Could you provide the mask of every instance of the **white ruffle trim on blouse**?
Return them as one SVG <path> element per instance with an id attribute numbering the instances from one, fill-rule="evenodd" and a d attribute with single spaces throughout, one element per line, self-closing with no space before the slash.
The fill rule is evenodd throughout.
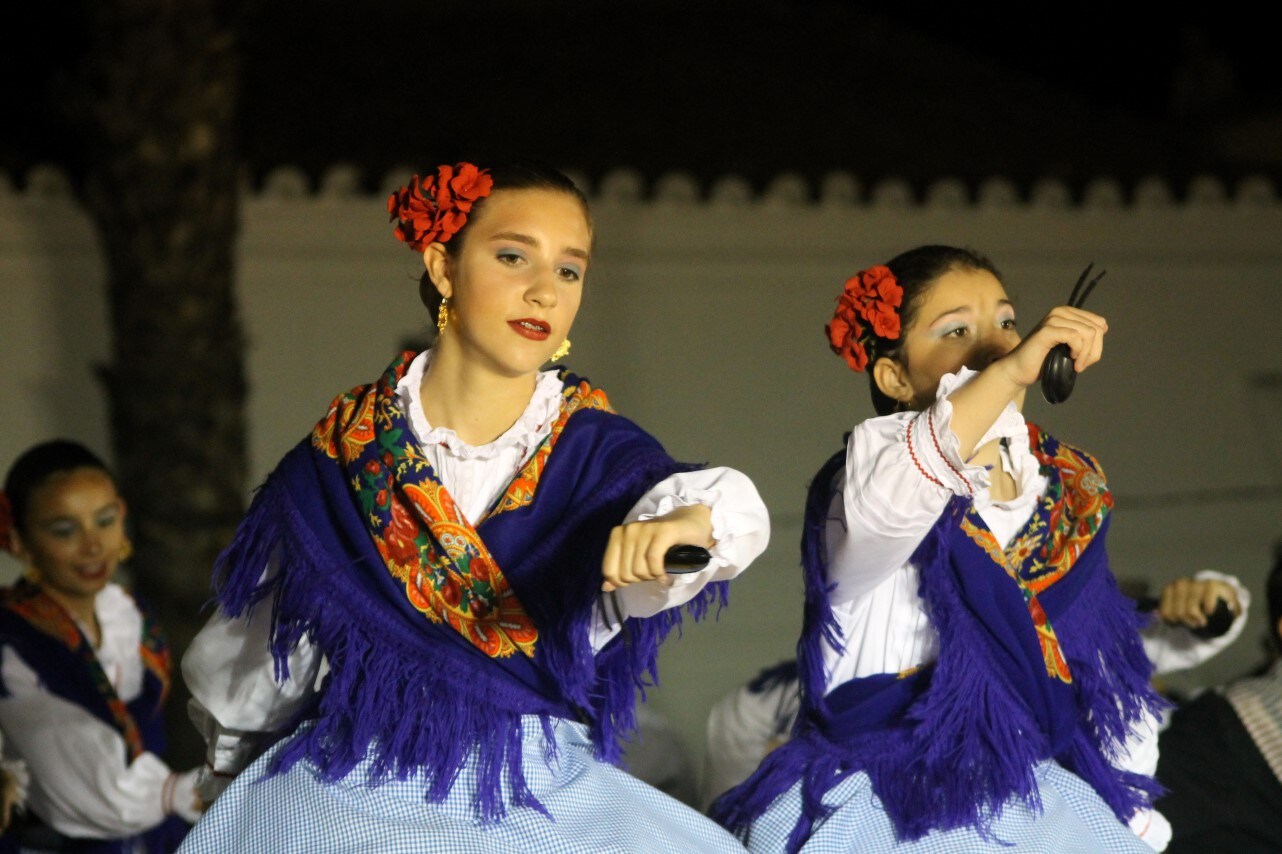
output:
<path id="1" fill-rule="evenodd" d="M 397 392 L 410 420 L 414 432 L 422 445 L 440 445 L 454 457 L 464 460 L 492 460 L 505 450 L 519 447 L 523 459 L 550 432 L 560 412 L 563 385 L 555 370 L 540 371 L 534 392 L 525 410 L 509 429 L 492 442 L 479 446 L 470 445 L 461 439 L 453 429 L 442 427 L 433 427 L 428 421 L 419 402 L 418 389 L 434 352 L 429 349 L 415 357 L 397 387 Z"/>

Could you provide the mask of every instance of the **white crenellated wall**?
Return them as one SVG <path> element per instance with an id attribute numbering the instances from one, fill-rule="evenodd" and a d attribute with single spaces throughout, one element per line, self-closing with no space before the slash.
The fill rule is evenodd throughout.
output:
<path id="1" fill-rule="evenodd" d="M 797 547 L 804 490 L 812 471 L 839 446 L 843 432 L 871 413 L 865 381 L 828 352 L 821 331 L 846 276 L 923 241 L 972 245 L 996 261 L 1028 327 L 1067 293 L 1087 261 L 1109 271 L 1088 304 L 1111 322 L 1104 361 L 1081 379 L 1071 401 L 1052 408 L 1030 391 L 1028 416 L 1101 457 L 1118 498 L 1110 549 L 1118 577 L 1160 582 L 1209 566 L 1235 573 L 1258 595 L 1282 526 L 1282 204 L 1268 180 L 1250 178 L 1230 187 L 1206 177 L 1176 188 L 1155 177 L 1128 188 L 1100 178 L 1074 199 L 1068 188 L 1048 179 L 1023 192 L 997 177 L 971 191 L 960 181 L 940 180 L 919 198 L 906 183 L 889 181 L 865 188 L 855 175 L 832 174 L 813 187 L 799 176 L 781 175 L 760 193 L 733 175 L 703 188 L 693 177 L 673 172 L 648 185 L 639 174 L 620 169 L 593 187 L 597 243 L 569 364 L 609 391 L 616 408 L 654 432 L 678 458 L 733 465 L 753 476 L 773 514 L 774 530 L 770 551 L 733 587 L 732 604 L 718 624 L 698 626 L 665 649 L 664 684 L 653 703 L 677 723 L 698 756 L 706 711 L 715 698 L 765 665 L 792 654 L 801 608 Z M 403 342 L 420 336 L 428 320 L 416 297 L 420 260 L 391 237 L 385 195 L 410 172 L 387 175 L 381 192 L 366 195 L 357 169 L 337 165 L 314 187 L 300 171 L 280 170 L 244 200 L 238 276 L 249 347 L 251 468 L 256 481 L 321 416 L 334 393 L 376 376 Z M 105 406 L 92 368 L 108 354 L 102 262 L 89 220 L 56 169 L 28 174 L 22 193 L 0 175 L 0 466 L 33 441 L 64 433 L 106 449 Z M 1264 621 L 1258 606 L 1245 637 L 1216 661 L 1172 683 L 1185 688 L 1234 675 L 1257 660 Z"/>

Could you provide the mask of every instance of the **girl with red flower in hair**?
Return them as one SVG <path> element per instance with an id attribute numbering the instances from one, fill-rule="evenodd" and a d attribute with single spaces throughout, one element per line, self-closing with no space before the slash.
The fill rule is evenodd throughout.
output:
<path id="1" fill-rule="evenodd" d="M 827 332 L 829 346 L 855 371 L 867 373 L 876 416 L 854 427 L 844 447 L 821 468 L 809 489 L 803 538 L 806 604 L 797 664 L 802 706 L 788 741 L 767 755 L 752 777 L 716 800 L 711 813 L 755 851 L 1060 851 L 1145 851 L 1165 847 L 1170 828 L 1153 807 L 1157 717 L 1164 703 L 1149 685 L 1150 668 L 1138 633 L 1145 619 L 1117 588 L 1103 546 L 1113 501 L 1097 460 L 1023 420 L 1022 402 L 1052 348 L 1065 343 L 1079 372 L 1099 361 L 1108 326 L 1104 318 L 1079 308 L 1057 306 L 1021 340 L 1014 308 L 991 261 L 969 250 L 933 245 L 913 249 L 847 280 Z"/>
<path id="2" fill-rule="evenodd" d="M 429 351 L 400 355 L 377 381 L 337 396 L 314 429 L 271 473 L 216 570 L 217 613 L 188 650 L 182 669 L 194 696 L 193 717 L 209 742 L 209 771 L 200 791 L 212 805 L 183 848 L 192 851 L 743 850 L 736 840 L 712 821 L 617 769 L 621 739 L 634 730 L 636 693 L 654 679 L 659 644 L 688 611 L 697 618 L 724 601 L 726 584 L 764 549 L 769 534 L 766 511 L 750 480 L 734 470 L 676 463 L 653 437 L 613 411 L 604 393 L 565 369 L 545 367 L 565 355 L 591 263 L 593 235 L 586 200 L 570 180 L 554 170 L 522 164 L 483 169 L 463 162 L 414 179 L 387 201 L 396 237 L 424 259 L 420 295 L 439 331 Z M 664 554 L 678 543 L 706 547 L 712 558 L 702 571 L 678 576 L 665 572 Z"/>

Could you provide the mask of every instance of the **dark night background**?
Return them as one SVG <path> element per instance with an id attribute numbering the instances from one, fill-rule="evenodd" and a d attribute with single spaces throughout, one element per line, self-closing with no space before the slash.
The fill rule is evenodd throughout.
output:
<path id="1" fill-rule="evenodd" d="M 673 170 L 689 171 L 705 185 L 725 174 L 741 174 L 758 188 L 784 171 L 817 181 L 830 170 L 848 170 L 868 186 L 884 176 L 907 178 L 917 189 L 939 177 L 975 182 L 999 174 L 1025 188 L 1040 177 L 1059 178 L 1076 190 L 1100 175 L 1128 184 L 1152 174 L 1168 179 L 1177 194 L 1192 175 L 1213 174 L 1231 182 L 1250 173 L 1282 177 L 1282 99 L 1271 28 L 1248 16 L 1229 16 L 1217 7 L 1151 16 L 1065 7 L 991 11 L 960 4 L 932 11 L 915 4 L 795 0 L 791 2 L 541 2 L 530 0 L 423 2 L 372 0 L 360 2 L 227 4 L 242 46 L 239 152 L 252 183 L 276 166 L 299 166 L 314 178 L 340 161 L 358 166 L 370 191 L 389 173 L 403 167 L 515 151 L 563 166 L 594 181 L 613 167 L 633 167 L 649 180 Z M 77 2 L 15 5 L 7 10 L 3 105 L 8 130 L 0 143 L 0 166 L 19 186 L 32 164 L 54 161 L 81 175 L 85 159 L 69 106 L 85 95 L 74 69 L 88 38 Z"/>

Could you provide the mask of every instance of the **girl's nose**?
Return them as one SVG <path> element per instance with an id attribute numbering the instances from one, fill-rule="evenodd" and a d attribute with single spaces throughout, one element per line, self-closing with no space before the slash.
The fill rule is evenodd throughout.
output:
<path id="1" fill-rule="evenodd" d="M 1014 345 L 1009 342 L 994 337 L 986 340 L 979 345 L 968 360 L 967 364 L 972 370 L 981 371 L 1010 352 Z"/>
<path id="2" fill-rule="evenodd" d="M 557 301 L 556 285 L 551 271 L 539 271 L 533 275 L 526 292 L 526 299 L 544 308 L 550 308 L 556 305 Z"/>

